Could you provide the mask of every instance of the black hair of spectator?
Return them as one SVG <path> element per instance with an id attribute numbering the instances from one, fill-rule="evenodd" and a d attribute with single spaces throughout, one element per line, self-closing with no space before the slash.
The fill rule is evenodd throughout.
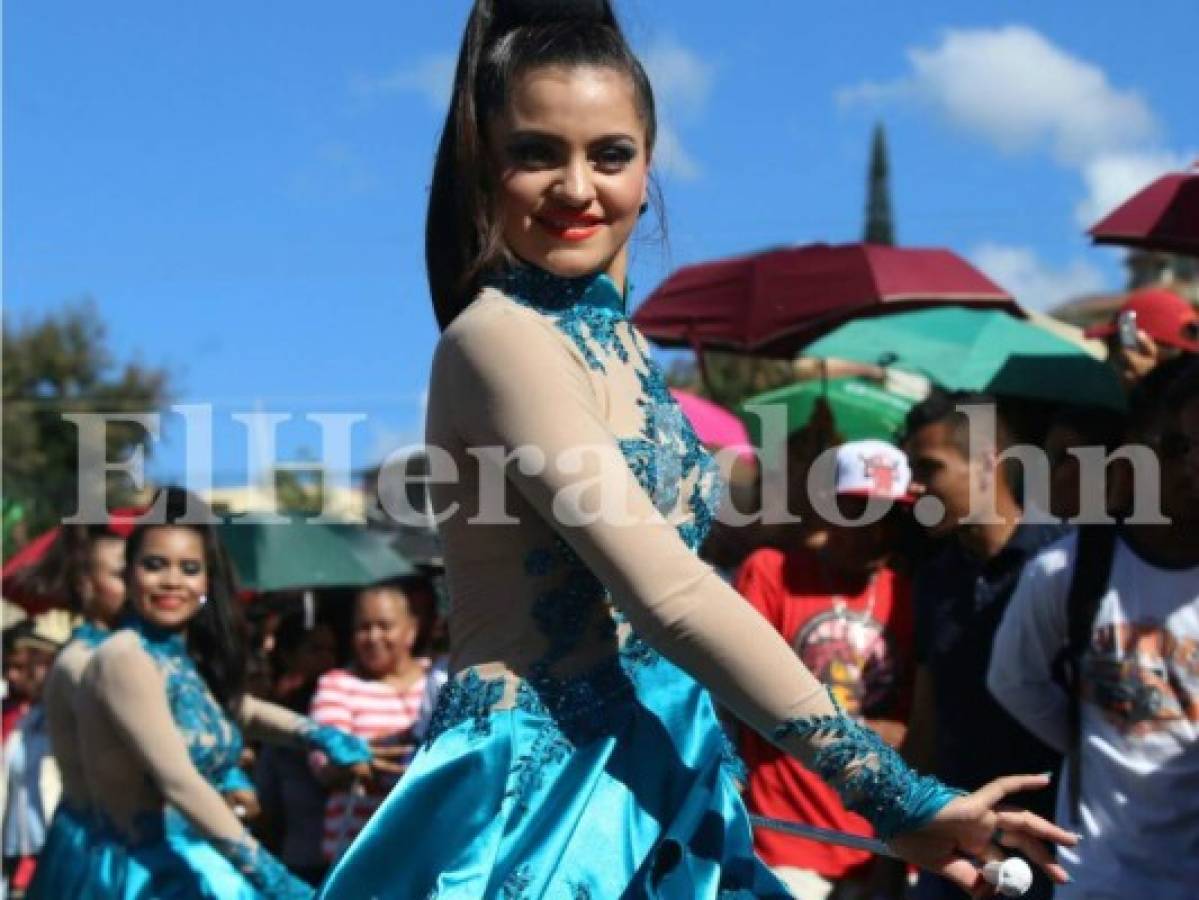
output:
<path id="1" fill-rule="evenodd" d="M 165 515 L 160 522 L 136 526 L 128 538 L 126 545 L 127 569 L 131 572 L 147 534 L 155 528 L 174 527 L 190 529 L 201 538 L 204 550 L 207 579 L 207 601 L 186 625 L 187 649 L 212 694 L 225 709 L 231 712 L 240 701 L 244 692 L 248 661 L 245 629 L 238 604 L 235 573 L 216 526 L 207 524 L 195 524 L 196 519 L 211 519 L 208 507 L 198 498 L 180 487 L 164 487 L 155 497 L 150 509 L 156 509 L 159 497 L 166 494 Z"/>
<path id="2" fill-rule="evenodd" d="M 1185 381 L 1189 379 L 1189 371 L 1196 359 L 1189 354 L 1170 359 L 1156 366 L 1136 384 L 1129 398 L 1129 417 L 1126 437 L 1131 440 L 1154 444 L 1165 426 L 1168 412 L 1182 404 L 1179 395 L 1185 388 Z"/>
<path id="3" fill-rule="evenodd" d="M 1188 355 L 1182 358 L 1187 364 L 1181 368 L 1176 377 L 1169 386 L 1167 393 L 1167 402 L 1170 408 L 1177 410 L 1199 398 L 1199 359 L 1192 355 Z"/>
<path id="4" fill-rule="evenodd" d="M 1005 449 L 1009 441 L 1007 427 L 999 411 L 996 399 L 991 395 L 979 392 L 951 392 L 934 387 L 929 396 L 908 411 L 901 433 L 901 443 L 928 426 L 943 423 L 948 425 L 950 439 L 963 458 L 970 459 L 970 418 L 961 411 L 961 407 L 987 405 L 995 409 L 996 435 L 996 450 Z"/>
<path id="5" fill-rule="evenodd" d="M 303 610 L 292 610 L 282 616 L 274 634 L 274 647 L 272 652 L 277 662 L 282 662 L 283 658 L 297 650 L 307 637 L 310 630 Z M 322 623 L 313 623 L 313 628 Z"/>
<path id="6" fill-rule="evenodd" d="M 2 651 L 5 656 L 9 655 L 14 650 L 16 641 L 20 638 L 32 635 L 35 631 L 34 623 L 27 618 L 2 630 Z"/>
<path id="7" fill-rule="evenodd" d="M 1052 418 L 1051 427 L 1057 426 L 1069 429 L 1081 437 L 1083 446 L 1098 446 L 1110 451 L 1116 448 L 1122 440 L 1127 423 L 1127 418 L 1124 414 L 1109 410 L 1074 406 L 1065 406 L 1056 411 Z"/>
<path id="8" fill-rule="evenodd" d="M 301 647 L 316 628 L 328 628 L 335 633 L 335 629 L 330 623 L 319 617 L 308 627 L 307 618 L 303 610 L 290 610 L 282 617 L 274 635 L 275 644 L 271 654 L 270 669 L 276 680 L 287 671 L 287 659 Z M 319 675 L 311 678 L 288 695 L 272 698 L 277 702 L 302 714 L 307 714 L 317 686 Z"/>

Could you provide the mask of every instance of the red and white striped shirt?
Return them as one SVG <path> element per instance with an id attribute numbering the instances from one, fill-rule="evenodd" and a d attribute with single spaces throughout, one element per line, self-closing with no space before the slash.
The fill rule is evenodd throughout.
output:
<path id="1" fill-rule="evenodd" d="M 426 691 L 428 661 L 423 661 L 424 673 L 403 691 L 398 691 L 384 681 L 363 679 L 350 671 L 342 669 L 331 670 L 320 677 L 311 708 L 312 718 L 321 724 L 334 726 L 370 740 L 399 735 L 398 740 L 406 742 L 411 739 L 405 734 L 419 720 Z M 326 804 L 322 850 L 327 859 L 335 860 L 365 825 L 391 788 L 395 781 L 379 784 L 372 781 L 364 793 L 353 797 L 349 791 L 331 791 Z M 317 756 L 313 764 L 322 765 L 324 760 Z M 408 760 L 398 759 L 401 764 Z"/>

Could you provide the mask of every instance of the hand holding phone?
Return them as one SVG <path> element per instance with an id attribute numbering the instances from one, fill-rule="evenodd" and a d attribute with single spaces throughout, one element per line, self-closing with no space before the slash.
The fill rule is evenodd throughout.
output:
<path id="1" fill-rule="evenodd" d="M 1131 309 L 1120 313 L 1117 320 L 1117 331 L 1120 345 L 1127 350 L 1137 350 L 1138 343 L 1137 313 Z"/>

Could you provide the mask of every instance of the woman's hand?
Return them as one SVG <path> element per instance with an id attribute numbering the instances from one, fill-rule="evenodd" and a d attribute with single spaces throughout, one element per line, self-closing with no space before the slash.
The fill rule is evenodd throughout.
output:
<path id="1" fill-rule="evenodd" d="M 1049 779 L 1046 775 L 1017 775 L 997 779 L 972 794 L 954 799 L 922 828 L 892 838 L 889 843 L 897 855 L 912 863 L 942 876 L 977 897 L 991 896 L 993 889 L 981 876 L 984 862 L 1005 858 L 1004 849 L 1019 851 L 1047 872 L 1056 883 L 1066 883 L 1069 879 L 1064 869 L 1056 863 L 1047 842 L 1074 847 L 1079 837 L 1025 810 L 996 809 L 997 805 L 1009 794 L 1048 787 Z"/>
<path id="2" fill-rule="evenodd" d="M 326 765 L 317 777 L 326 788 L 337 790 L 346 788 L 356 782 L 363 784 L 374 782 L 385 784 L 396 779 L 407 771 L 408 761 L 416 748 L 411 744 L 392 744 L 388 738 L 371 742 L 372 759 L 347 766 Z"/>
<path id="3" fill-rule="evenodd" d="M 248 823 L 255 821 L 261 816 L 262 810 L 256 794 L 253 790 L 235 790 L 223 794 L 225 800 L 241 821 Z"/>
<path id="4" fill-rule="evenodd" d="M 408 770 L 408 762 L 415 751 L 415 745 L 408 743 L 395 743 L 393 738 L 386 738 L 371 742 L 372 758 L 368 764 L 370 777 L 381 782 L 391 781 L 403 775 Z"/>
<path id="5" fill-rule="evenodd" d="M 1116 341 L 1109 352 L 1116 369 L 1126 387 L 1130 388 L 1134 386 L 1154 368 L 1160 360 L 1157 344 L 1150 335 L 1138 328 L 1137 333 L 1137 344 L 1135 348 L 1129 348 Z"/>

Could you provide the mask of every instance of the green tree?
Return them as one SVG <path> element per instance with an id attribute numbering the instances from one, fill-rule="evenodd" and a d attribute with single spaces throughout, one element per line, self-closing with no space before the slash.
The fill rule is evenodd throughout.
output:
<path id="1" fill-rule="evenodd" d="M 273 473 L 278 511 L 282 515 L 292 515 L 302 517 L 312 517 L 321 514 L 324 501 L 324 485 L 327 475 L 321 470 L 298 471 L 286 468 L 276 468 Z M 299 452 L 300 462 L 311 460 L 311 455 L 306 449 Z"/>
<path id="2" fill-rule="evenodd" d="M 167 372 L 133 362 L 117 363 L 107 345 L 107 332 L 93 302 L 83 300 L 41 317 L 14 323 L 4 316 L 2 377 L 3 393 L 3 489 L 6 507 L 20 507 L 23 528 L 5 529 L 6 545 L 10 534 L 33 536 L 75 511 L 78 494 L 78 435 L 76 425 L 62 416 L 71 413 L 148 413 L 161 411 L 169 402 L 170 386 Z M 120 461 L 141 447 L 148 455 L 151 449 L 148 434 L 135 423 L 111 422 L 107 429 L 107 460 Z M 114 478 L 110 487 L 110 506 L 127 500 L 133 486 L 125 479 Z"/>

